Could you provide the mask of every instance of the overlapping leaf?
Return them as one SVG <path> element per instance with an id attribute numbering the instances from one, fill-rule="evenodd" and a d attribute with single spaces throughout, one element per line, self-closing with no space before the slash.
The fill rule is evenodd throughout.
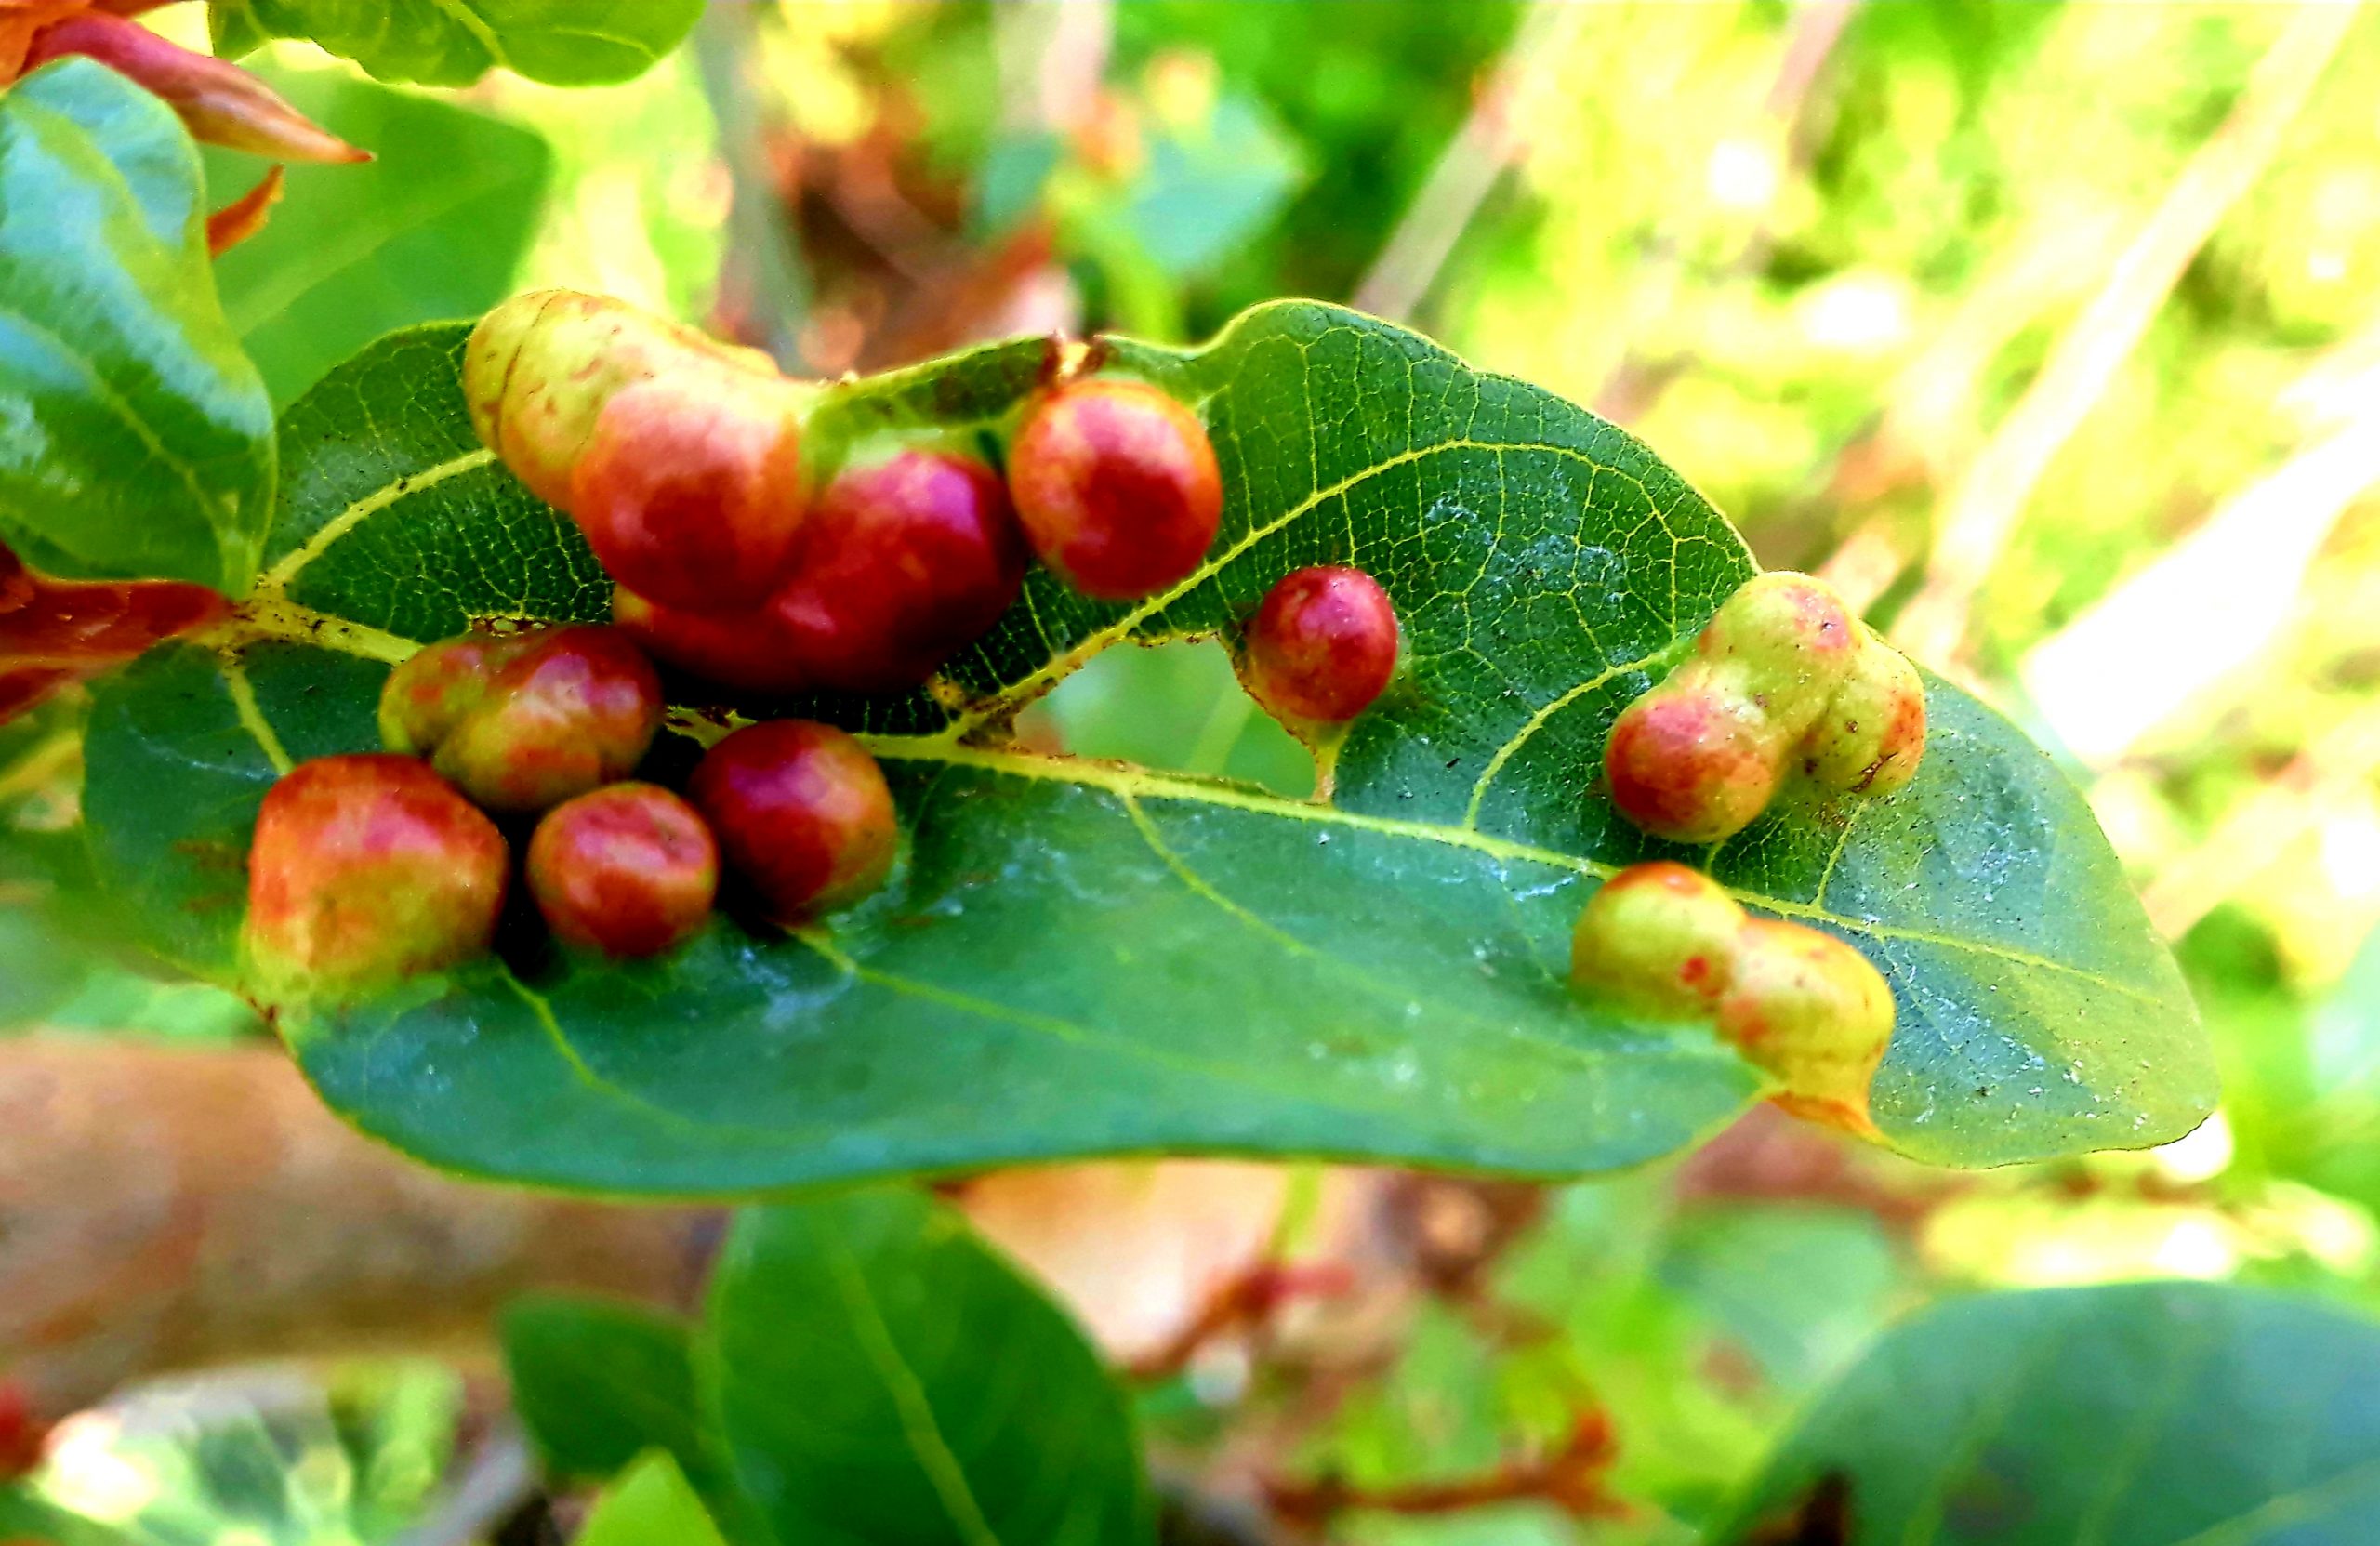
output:
<path id="1" fill-rule="evenodd" d="M 723 1531 L 738 1543 L 764 1539 L 767 1532 L 734 1471 L 696 1378 L 693 1328 L 642 1307 L 587 1297 L 536 1294 L 507 1307 L 502 1339 L 517 1411 L 548 1467 L 563 1477 L 609 1478 L 651 1450 L 667 1453 Z"/>
<path id="2" fill-rule="evenodd" d="M 63 578 L 170 578 L 237 591 L 248 584 L 271 506 L 274 441 L 265 389 L 222 314 L 207 258 L 198 156 L 178 118 L 158 99 L 103 65 L 72 59 L 42 69 L 0 95 L 0 539 L 35 568 Z"/>
<path id="3" fill-rule="evenodd" d="M 739 1217 L 717 1271 L 697 1359 L 718 1424 L 742 1483 L 776 1541 L 812 1546 L 868 1546 L 892 1540 L 932 1546 L 1034 1541 L 1057 1546 L 1151 1546 L 1154 1518 L 1127 1401 L 1078 1328 L 1012 1265 L 976 1237 L 954 1211 L 913 1191 L 879 1187 L 804 1205 L 751 1209 Z"/>
<path id="4" fill-rule="evenodd" d="M 646 1455 L 599 1498 L 575 1539 L 587 1546 L 721 1546 L 721 1535 L 685 1478 L 666 1450 Z"/>
<path id="5" fill-rule="evenodd" d="M 1944 1546 L 2343 1546 L 2380 1539 L 2380 1409 L 2370 1394 L 2380 1377 L 2380 1325 L 2322 1303 L 2217 1284 L 2162 1283 L 1992 1296 L 1939 1307 L 1892 1334 L 1820 1402 L 1712 1538 L 1715 1542 L 1809 1538 L 1772 1533 L 1796 1510 L 1834 1519 L 1847 1542 L 1926 1541 Z"/>
<path id="6" fill-rule="evenodd" d="M 1654 844 L 1617 819 L 1595 785 L 1603 733 L 1752 568 L 1733 530 L 1640 443 L 1526 384 L 1477 374 L 1412 335 L 1329 307 L 1290 302 L 1251 311 L 1204 350 L 1112 350 L 1201 408 L 1226 474 L 1225 527 L 1208 565 L 1178 589 L 1131 608 L 1086 601 L 1038 571 L 1011 615 L 926 690 L 897 698 L 743 707 L 825 716 L 868 733 L 893 780 L 910 841 L 895 884 L 858 912 L 793 937 L 725 921 L 672 958 L 631 968 L 494 961 L 338 1016 L 282 1005 L 282 1026 L 327 1098 L 364 1127 L 447 1166 L 613 1190 L 715 1191 L 1088 1153 L 1183 1149 L 1349 1155 L 1541 1173 L 1592 1171 L 1676 1149 L 1729 1117 L 1756 1088 L 1748 1069 L 1702 1032 L 1620 1023 L 1564 984 L 1568 928 L 1598 876 L 1657 853 L 1706 862 L 1756 907 L 1842 932 L 1893 980 L 1901 1025 L 1877 1090 L 1878 1119 L 1895 1144 L 1937 1161 L 1987 1163 L 2178 1136 L 2211 1103 L 2210 1064 L 2187 997 L 2077 795 L 2011 727 L 1952 688 L 1930 684 L 1934 747 L 1916 784 L 1884 802 L 1789 804 L 1712 854 Z M 257 799 L 290 760 L 372 745 L 372 697 L 390 661 L 481 616 L 602 617 L 609 588 L 568 523 L 529 497 L 472 440 L 456 385 L 457 328 L 394 336 L 338 370 L 285 416 L 282 500 L 258 594 L 214 647 L 163 650 L 105 693 L 95 713 L 86 799 L 99 862 L 167 948 L 204 972 L 233 974 L 244 848 Z M 1408 669 L 1341 751 L 1329 804 L 1137 768 L 1027 755 L 1001 744 L 1004 716 L 1104 647 L 1228 629 L 1283 571 L 1320 561 L 1359 563 L 1388 587 L 1408 631 Z M 1047 366 L 1045 344 L 998 345 L 839 391 L 813 429 L 815 448 L 902 424 L 980 425 L 987 450 Z"/>
<path id="7" fill-rule="evenodd" d="M 351 59 L 380 79 L 454 86 L 469 85 L 495 67 L 508 68 L 530 79 L 563 86 L 623 82 L 641 73 L 681 41 L 702 11 L 703 0 L 209 0 L 209 18 L 217 53 L 236 58 L 274 38 L 301 38 Z"/>
<path id="8" fill-rule="evenodd" d="M 1055 1546 L 1145 1546 L 1152 1534 L 1150 1504 L 1127 1401 L 1079 1329 L 1009 1261 L 975 1236 L 957 1212 L 911 1189 L 860 1189 L 805 1204 L 756 1209 L 738 1215 L 712 1282 L 703 1323 L 693 1327 L 603 1300 L 542 1295 L 517 1304 L 506 1315 L 505 1351 L 521 1413 L 548 1465 L 566 1476 L 603 1478 L 654 1453 L 669 1456 L 687 1490 L 736 1546 L 852 1546 L 878 1542 L 1047 1541 Z"/>

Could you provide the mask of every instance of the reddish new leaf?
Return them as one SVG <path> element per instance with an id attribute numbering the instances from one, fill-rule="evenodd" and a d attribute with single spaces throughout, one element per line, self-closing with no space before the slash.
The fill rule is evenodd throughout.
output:
<path id="1" fill-rule="evenodd" d="M 66 17 L 38 30 L 23 60 L 27 70 L 75 54 L 91 58 L 140 85 L 172 107 L 197 139 L 284 160 L 332 163 L 365 162 L 371 155 L 319 127 L 251 73 L 229 61 L 184 48 L 135 22 L 112 15 L 86 11 Z"/>
<path id="2" fill-rule="evenodd" d="M 86 0 L 0 0 L 0 83 L 13 80 L 28 69 L 27 59 L 34 35 L 54 23 L 85 11 Z"/>
<path id="3" fill-rule="evenodd" d="M 52 579 L 25 567 L 14 552 L 0 545 L 0 722 L 29 707 L 62 685 L 133 658 L 165 639 L 218 620 L 229 611 L 224 598 L 205 587 L 177 581 L 75 582 Z"/>
<path id="4" fill-rule="evenodd" d="M 284 196 L 284 168 L 275 165 L 247 193 L 207 218 L 205 231 L 209 256 L 218 257 L 264 229 L 271 209 Z"/>

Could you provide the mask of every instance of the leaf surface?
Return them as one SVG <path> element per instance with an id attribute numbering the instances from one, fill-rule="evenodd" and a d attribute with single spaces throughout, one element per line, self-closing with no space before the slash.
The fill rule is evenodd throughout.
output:
<path id="1" fill-rule="evenodd" d="M 1114 341 L 1115 358 L 1199 405 L 1227 482 L 1223 532 L 1207 566 L 1176 590 L 1131 607 L 1086 601 L 1037 569 L 1009 616 L 917 694 L 739 707 L 831 719 L 866 733 L 893 782 L 908 840 L 894 883 L 863 908 L 792 936 L 728 919 L 662 962 L 602 969 L 516 956 L 337 1015 L 282 1005 L 281 1025 L 326 1098 L 361 1125 L 438 1164 L 609 1191 L 712 1193 L 1088 1154 L 1185 1150 L 1336 1155 L 1547 1175 L 1630 1165 L 1695 1142 L 1758 1092 L 1753 1074 L 1703 1029 L 1624 1023 L 1567 989 L 1568 931 L 1599 879 L 1649 856 L 1705 862 L 1753 906 L 1844 933 L 1892 980 L 1900 1026 L 1876 1091 L 1877 1118 L 1895 1145 L 1933 1161 L 1980 1165 L 2178 1137 L 2212 1104 L 2211 1063 L 2187 994 L 2078 795 L 2008 723 L 1945 683 L 1929 683 L 1934 747 L 1911 788 L 1874 803 L 1787 802 L 1714 854 L 1651 842 L 1615 816 L 1596 780 L 1604 733 L 1752 568 L 1733 529 L 1637 442 L 1549 393 L 1472 370 L 1411 334 L 1319 304 L 1282 303 L 1250 311 L 1206 350 L 1180 353 Z M 602 618 L 610 588 L 570 524 L 526 495 L 472 440 L 456 379 L 460 327 L 397 334 L 341 367 L 285 415 L 283 492 L 259 591 L 210 646 L 164 649 L 104 691 L 95 711 L 86 799 L 99 865 L 170 953 L 206 974 L 234 977 L 244 848 L 260 793 L 290 760 L 373 746 L 373 696 L 390 662 L 481 617 Z M 1409 642 L 1407 671 L 1338 752 L 1329 803 L 1128 765 L 1034 756 L 1002 742 L 1005 716 L 1104 648 L 1228 631 L 1284 571 L 1312 562 L 1356 562 L 1391 591 Z M 838 390 L 812 427 L 817 455 L 887 428 L 974 426 L 989 454 L 1046 367 L 1045 343 L 1000 344 Z M 667 737 L 653 772 L 681 774 L 694 748 Z"/>
<path id="2" fill-rule="evenodd" d="M 698 1361 L 740 1476 L 779 1540 L 812 1546 L 869 1546 L 894 1540 L 924 1546 L 990 1546 L 1010 1541 L 1064 1546 L 1150 1546 L 1155 1537 L 1134 1429 L 1123 1394 L 1067 1316 L 945 1207 L 906 1189 L 867 1189 L 802 1205 L 751 1209 L 739 1216 L 715 1277 Z"/>
<path id="3" fill-rule="evenodd" d="M 515 1408 L 549 1467 L 567 1477 L 610 1478 L 648 1451 L 667 1452 L 722 1527 L 739 1542 L 766 1539 L 734 1477 L 696 1383 L 691 1329 L 682 1323 L 642 1307 L 590 1297 L 536 1293 L 513 1302 L 502 1316 L 502 1338 Z"/>
<path id="4" fill-rule="evenodd" d="M 532 80 L 557 86 L 591 86 L 631 80 L 677 46 L 702 12 L 703 0 L 209 0 L 209 19 L 217 53 L 236 58 L 274 38 L 301 38 L 355 61 L 378 79 L 449 86 L 469 86 L 493 68 L 507 68 Z"/>
<path id="5" fill-rule="evenodd" d="M 581 1546 L 721 1546 L 721 1536 L 693 1488 L 668 1452 L 656 1450 L 641 1459 L 602 1493 L 575 1540 Z"/>
<path id="6" fill-rule="evenodd" d="M 62 578 L 167 578 L 238 592 L 248 584 L 271 509 L 275 441 L 263 383 L 222 314 L 206 253 L 199 163 L 190 138 L 169 108 L 112 70 L 85 59 L 47 65 L 0 95 L 0 540 L 34 568 Z"/>
<path id="7" fill-rule="evenodd" d="M 2219 1284 L 2166 1282 L 1988 1296 L 1939 1306 L 1893 1332 L 1809 1413 L 1713 1540 L 1730 1541 L 1803 1503 L 1830 1475 L 1851 1521 L 1850 1542 L 1922 1541 L 1937 1546 L 2347 1546 L 2380 1537 L 2380 1325 L 2321 1302 Z"/>

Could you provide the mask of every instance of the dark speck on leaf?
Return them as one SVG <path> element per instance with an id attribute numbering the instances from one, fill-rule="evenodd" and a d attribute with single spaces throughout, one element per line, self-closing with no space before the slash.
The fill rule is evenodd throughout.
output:
<path id="1" fill-rule="evenodd" d="M 173 843 L 174 851 L 187 856 L 195 867 L 216 870 L 234 870 L 245 868 L 245 853 L 233 844 L 213 839 L 183 839 Z"/>
<path id="2" fill-rule="evenodd" d="M 1849 1546 L 1855 1533 L 1849 1477 L 1842 1471 L 1831 1471 L 1819 1478 L 1807 1496 L 1782 1514 L 1764 1521 L 1740 1541 L 1740 1546 Z"/>

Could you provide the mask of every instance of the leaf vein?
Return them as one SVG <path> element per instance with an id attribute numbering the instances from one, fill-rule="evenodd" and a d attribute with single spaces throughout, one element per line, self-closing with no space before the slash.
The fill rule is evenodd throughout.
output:
<path id="1" fill-rule="evenodd" d="M 941 1431 L 923 1382 L 903 1355 L 849 1245 L 838 1236 L 827 1241 L 825 1255 L 851 1320 L 856 1341 L 877 1370 L 892 1398 L 905 1439 L 955 1529 L 970 1546 L 1001 1546 L 972 1488 L 963 1465 Z"/>
<path id="2" fill-rule="evenodd" d="M 1095 655 L 1129 636 L 1134 629 L 1216 575 L 1254 546 L 1281 531 L 1326 503 L 1393 469 L 1438 455 L 1464 451 L 1501 454 L 1507 451 L 1527 451 L 1570 458 L 1600 471 L 1606 466 L 1581 450 L 1540 442 L 1488 443 L 1461 437 L 1401 452 L 1312 492 L 1268 522 L 1254 526 L 1177 584 L 1138 603 L 1106 626 L 1091 633 L 1070 649 L 997 693 L 979 707 L 954 720 L 942 738 L 955 741 L 1038 695 Z"/>
<path id="3" fill-rule="evenodd" d="M 286 555 L 257 582 L 255 596 L 269 600 L 281 599 L 297 577 L 319 556 L 370 517 L 416 494 L 426 492 L 452 478 L 496 461 L 495 452 L 475 445 L 471 450 L 382 486 L 352 503 L 324 523 L 308 540 Z"/>
<path id="4" fill-rule="evenodd" d="M 879 758 L 970 766 L 1014 777 L 1066 784 L 1146 799 L 1175 799 L 1455 847 L 1511 862 L 1533 864 L 1601 879 L 1617 874 L 1617 865 L 1466 829 L 1349 812 L 1331 805 L 1288 799 L 1241 785 L 1156 772 L 1130 764 L 948 745 L 930 737 L 861 737 Z M 1827 923 L 1846 932 L 1982 956 L 2016 965 L 2066 974 L 2142 1002 L 2156 1002 L 2156 995 L 2091 970 L 1993 942 L 1961 938 L 1827 911 L 1823 908 L 1731 886 L 1729 892 L 1747 905 L 1782 916 Z"/>
<path id="5" fill-rule="evenodd" d="M 1493 753 L 1472 791 L 1462 824 L 1463 829 L 1475 831 L 1484 799 L 1508 760 L 1554 716 L 1576 700 L 1628 672 L 1649 668 L 1680 648 L 1676 641 L 1644 656 L 1610 667 L 1557 696 L 1532 714 L 1520 729 Z"/>
<path id="6" fill-rule="evenodd" d="M 219 667 L 234 713 L 243 730 L 256 742 L 277 776 L 288 774 L 296 765 L 262 710 L 244 665 L 233 652 L 224 651 L 218 654 Z"/>

